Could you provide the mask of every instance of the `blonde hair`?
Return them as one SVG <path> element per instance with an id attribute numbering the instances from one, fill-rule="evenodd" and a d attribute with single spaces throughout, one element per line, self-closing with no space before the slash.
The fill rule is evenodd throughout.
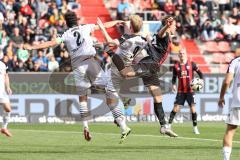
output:
<path id="1" fill-rule="evenodd" d="M 132 27 L 134 33 L 136 33 L 140 31 L 142 27 L 143 23 L 142 18 L 140 16 L 136 15 L 131 15 L 129 18 L 131 27 Z"/>

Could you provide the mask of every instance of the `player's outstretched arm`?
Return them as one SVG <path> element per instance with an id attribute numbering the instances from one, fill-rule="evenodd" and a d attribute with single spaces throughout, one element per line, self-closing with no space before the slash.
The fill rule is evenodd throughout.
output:
<path id="1" fill-rule="evenodd" d="M 224 80 L 222 86 L 220 94 L 220 97 L 218 103 L 219 107 L 223 107 L 225 103 L 224 98 L 225 94 L 231 83 L 233 79 L 233 76 L 235 76 L 231 73 L 227 73 L 227 75 L 226 75 Z"/>
<path id="2" fill-rule="evenodd" d="M 114 45 L 118 45 L 117 46 L 120 44 L 118 40 L 116 39 L 112 39 L 108 33 L 107 32 L 104 25 L 100 19 L 101 18 L 97 18 L 97 23 L 99 27 L 102 32 L 102 34 L 103 34 L 105 39 L 107 43 Z"/>
<path id="3" fill-rule="evenodd" d="M 55 40 L 47 41 L 48 42 L 43 42 L 39 44 L 30 46 L 31 45 L 24 45 L 24 49 L 31 50 L 43 49 L 51 47 L 53 47 L 59 44 L 56 39 Z"/>
<path id="4" fill-rule="evenodd" d="M 167 20 L 167 21 L 166 25 L 162 27 L 158 33 L 158 36 L 161 38 L 165 36 L 168 29 L 172 24 L 173 20 L 174 21 L 173 17 L 169 17 Z"/>
<path id="5" fill-rule="evenodd" d="M 120 20 L 116 20 L 114 21 L 113 21 L 102 23 L 105 29 L 106 28 L 110 28 L 116 26 L 116 25 L 124 23 L 124 21 Z M 97 26 L 93 29 L 97 30 L 102 29 L 98 26 L 100 25 L 95 25 Z M 100 18 L 97 18 L 97 22 L 98 20 Z"/>

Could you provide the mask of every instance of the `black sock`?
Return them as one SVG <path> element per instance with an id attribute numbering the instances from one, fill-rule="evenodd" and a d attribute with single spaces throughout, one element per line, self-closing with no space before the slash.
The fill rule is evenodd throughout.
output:
<path id="1" fill-rule="evenodd" d="M 193 126 L 197 126 L 197 113 L 195 112 L 196 113 L 192 113 L 192 116 Z"/>
<path id="2" fill-rule="evenodd" d="M 172 124 L 174 118 L 176 114 L 177 113 L 173 111 L 170 113 L 169 124 Z"/>
<path id="3" fill-rule="evenodd" d="M 123 61 L 121 57 L 117 54 L 114 54 L 112 57 L 112 62 L 114 63 L 118 70 L 119 71 L 123 70 L 125 66 Z"/>
<path id="4" fill-rule="evenodd" d="M 162 106 L 162 102 L 160 103 L 154 103 L 154 110 L 157 117 L 161 126 L 165 125 L 166 123 L 165 118 L 165 114 Z"/>

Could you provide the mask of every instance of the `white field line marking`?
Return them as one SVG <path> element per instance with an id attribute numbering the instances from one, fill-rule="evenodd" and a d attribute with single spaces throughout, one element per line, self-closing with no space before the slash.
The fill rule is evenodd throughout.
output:
<path id="1" fill-rule="evenodd" d="M 17 129 L 11 129 L 11 130 L 27 132 L 37 132 L 50 133 L 54 133 L 71 134 L 81 134 L 84 132 L 68 131 L 58 131 L 42 130 L 33 130 Z M 222 140 L 216 139 L 197 138 L 189 137 L 179 137 L 175 138 L 170 138 L 172 139 L 176 139 L 191 140 L 205 141 L 218 142 L 222 142 Z M 171 137 L 166 136 L 150 135 L 136 134 L 132 134 L 129 136 L 142 137 L 146 137 L 163 138 L 169 138 Z M 105 135 L 116 136 L 120 136 L 120 134 L 114 133 L 107 133 L 95 132 L 91 132 L 91 134 Z M 232 142 L 240 144 L 240 141 L 234 141 Z"/>

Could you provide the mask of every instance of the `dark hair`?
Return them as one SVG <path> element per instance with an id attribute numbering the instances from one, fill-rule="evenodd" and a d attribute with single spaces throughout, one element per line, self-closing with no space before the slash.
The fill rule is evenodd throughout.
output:
<path id="1" fill-rule="evenodd" d="M 67 27 L 72 28 L 70 27 L 77 26 L 77 21 L 78 19 L 75 13 L 71 11 L 68 11 L 64 16 L 66 23 Z"/>
<path id="2" fill-rule="evenodd" d="M 167 19 L 171 17 L 172 17 L 175 22 L 175 17 L 168 15 L 166 16 L 162 19 L 162 26 L 165 26 L 167 23 Z"/>

